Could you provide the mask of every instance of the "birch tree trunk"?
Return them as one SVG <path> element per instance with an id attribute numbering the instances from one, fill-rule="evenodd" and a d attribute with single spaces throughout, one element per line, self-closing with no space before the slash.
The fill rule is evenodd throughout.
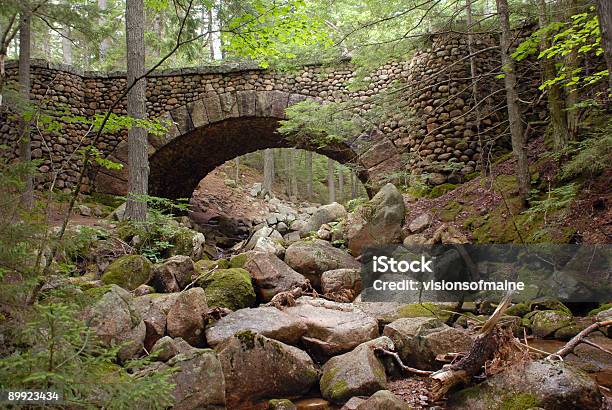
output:
<path id="1" fill-rule="evenodd" d="M 110 39 L 106 38 L 104 38 L 101 42 L 99 47 L 100 61 L 104 61 L 105 60 L 108 53 L 108 49 L 110 48 Z M 107 10 L 107 0 L 98 0 L 98 8 L 102 11 L 103 11 Z M 99 22 L 104 24 L 104 21 Z"/>
<path id="2" fill-rule="evenodd" d="M 263 184 L 264 192 L 272 195 L 272 188 L 274 181 L 274 158 L 272 149 L 267 148 L 264 152 L 264 182 Z"/>
<path id="3" fill-rule="evenodd" d="M 612 2 L 609 0 L 597 0 L 597 9 L 603 48 L 609 76 L 609 93 L 612 93 Z"/>
<path id="4" fill-rule="evenodd" d="M 312 159 L 312 152 L 310 151 L 306 151 L 306 156 L 305 160 L 306 164 L 305 163 L 306 169 L 306 183 L 307 199 L 311 201 L 313 194 Z"/>
<path id="5" fill-rule="evenodd" d="M 149 168 L 147 148 L 147 133 L 145 129 L 140 127 L 132 127 L 128 132 L 128 197 L 126 209 L 126 215 L 129 219 L 137 221 L 145 221 L 147 212 L 146 196 L 148 192 L 148 182 Z M 127 72 L 127 85 L 133 84 L 138 78 L 143 76 L 145 71 L 144 22 L 145 24 L 144 0 L 126 0 Z M 127 107 L 128 115 L 136 119 L 146 119 L 145 104 L 146 78 L 140 78 L 127 95 Z"/>
<path id="6" fill-rule="evenodd" d="M 336 201 L 335 183 L 334 174 L 334 163 L 332 159 L 328 157 L 328 183 L 329 199 L 329 203 L 332 203 Z"/>
<path id="7" fill-rule="evenodd" d="M 351 170 L 350 174 L 351 186 L 351 199 L 355 199 L 357 196 L 357 177 L 355 173 L 355 171 Z"/>
<path id="8" fill-rule="evenodd" d="M 30 11 L 24 6 L 21 12 L 20 18 L 19 49 L 19 62 L 18 77 L 21 96 L 23 99 L 27 110 L 29 109 L 28 104 L 30 100 L 31 76 L 30 72 L 31 54 L 31 18 Z M 23 114 L 20 123 L 20 132 L 19 147 L 20 161 L 24 163 L 30 162 L 32 158 L 31 153 L 30 125 Z M 33 205 L 33 178 L 31 174 L 24 176 L 24 188 L 21 200 L 24 207 L 31 209 Z"/>
<path id="9" fill-rule="evenodd" d="M 342 203 L 344 196 L 344 177 L 343 168 L 341 165 L 338 170 L 338 201 Z"/>
<path id="10" fill-rule="evenodd" d="M 528 166 L 528 160 L 526 150 L 526 139 L 520 113 L 519 100 L 516 84 L 517 84 L 515 63 L 510 52 L 512 38 L 512 34 L 510 26 L 508 0 L 496 0 L 497 10 L 499 16 L 501 33 L 500 44 L 502 65 L 505 76 L 504 79 L 507 103 L 507 107 L 513 152 L 517 162 L 516 168 L 516 172 L 518 180 L 519 196 L 524 204 L 526 203 L 530 188 L 530 176 Z"/>
<path id="11" fill-rule="evenodd" d="M 73 65 L 73 54 L 72 43 L 70 40 L 70 33 L 71 35 L 70 29 L 67 27 L 62 30 L 62 40 L 61 38 L 62 45 L 62 49 L 63 63 L 69 65 Z"/>
<path id="12" fill-rule="evenodd" d="M 240 157 L 236 157 L 235 160 L 235 177 L 234 179 L 237 185 L 238 184 L 240 183 Z"/>

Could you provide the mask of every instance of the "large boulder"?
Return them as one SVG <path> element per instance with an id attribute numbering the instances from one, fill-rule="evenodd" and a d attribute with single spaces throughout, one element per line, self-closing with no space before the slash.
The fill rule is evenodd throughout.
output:
<path id="1" fill-rule="evenodd" d="M 110 290 L 101 297 L 86 313 L 85 318 L 91 328 L 101 342 L 106 346 L 110 347 L 112 346 L 123 345 L 118 353 L 118 358 L 123 361 L 134 357 L 142 352 L 146 333 L 146 327 L 138 311 L 133 304 L 133 296 L 128 292 L 122 288 L 116 285 L 111 285 Z"/>
<path id="2" fill-rule="evenodd" d="M 206 339 L 208 344 L 213 347 L 232 337 L 236 333 L 248 330 L 279 341 L 290 344 L 294 344 L 298 342 L 306 331 L 306 325 L 301 321 L 274 307 L 259 307 L 251 309 L 243 309 L 233 312 L 222 318 L 206 329 Z"/>
<path id="3" fill-rule="evenodd" d="M 149 284 L 155 288 L 157 292 L 166 293 L 178 292 L 190 283 L 195 272 L 195 266 L 193 260 L 188 256 L 178 255 L 167 259 L 162 263 L 155 266 L 152 277 Z"/>
<path id="4" fill-rule="evenodd" d="M 329 301 L 322 299 L 315 299 L 308 297 L 302 297 L 297 300 L 295 305 L 285 309 L 286 313 L 303 321 L 308 328 L 302 339 L 313 355 L 324 358 L 350 351 L 361 343 L 377 338 L 379 334 L 377 321 L 350 304 L 346 304 Z"/>
<path id="5" fill-rule="evenodd" d="M 146 337 L 144 343 L 145 348 L 149 351 L 156 342 L 166 334 L 167 315 L 179 294 L 175 293 L 173 294 L 150 294 L 137 297 L 134 300 L 134 306 L 141 316 L 146 327 Z"/>
<path id="6" fill-rule="evenodd" d="M 268 253 L 250 252 L 246 257 L 246 261 L 243 266 L 250 274 L 253 279 L 257 296 L 261 301 L 267 302 L 271 300 L 273 296 L 281 292 L 290 290 L 306 284 L 306 278 L 301 274 L 297 272 L 273 254 Z"/>
<path id="7" fill-rule="evenodd" d="M 249 331 L 244 331 L 237 334 L 216 348 L 225 376 L 227 403 L 228 408 L 247 408 L 252 403 L 268 398 L 289 398 L 298 397 L 309 391 L 318 380 L 318 373 L 311 358 L 303 351 L 297 348 Z"/>
<path id="8" fill-rule="evenodd" d="M 173 409 L 183 410 L 208 409 L 225 409 L 225 382 L 221 364 L 214 351 L 207 349 L 193 349 L 192 351 L 179 354 L 169 360 L 168 365 L 179 370 L 172 374 L 170 381 L 175 385 L 173 392 L 175 400 Z"/>
<path id="9" fill-rule="evenodd" d="M 336 403 L 343 403 L 353 396 L 369 395 L 386 388 L 386 378 L 385 367 L 380 358 L 375 355 L 374 348 L 378 347 L 390 350 L 394 349 L 393 341 L 384 336 L 360 345 L 350 352 L 332 358 L 322 367 L 322 376 L 320 382 L 320 389 L 323 397 Z"/>
<path id="10" fill-rule="evenodd" d="M 232 310 L 236 310 L 252 306 L 255 303 L 256 297 L 248 270 L 237 268 L 225 269 L 213 270 L 206 274 L 198 280 L 197 284 L 204 289 L 208 306 L 213 307 L 224 307 Z"/>
<path id="11" fill-rule="evenodd" d="M 525 409 L 532 408 L 555 409 L 570 409 L 593 410 L 602 408 L 603 398 L 596 382 L 583 372 L 563 362 L 555 362 L 543 360 L 520 364 L 510 367 L 475 386 L 458 392 L 450 397 L 448 403 L 448 408 L 453 409 L 485 410 L 494 409 Z"/>
<path id="12" fill-rule="evenodd" d="M 134 290 L 139 286 L 148 282 L 153 264 L 145 257 L 141 255 L 126 255 L 117 259 L 106 268 L 101 278 L 103 284 L 115 284 L 127 290 Z"/>
<path id="13" fill-rule="evenodd" d="M 318 207 L 308 219 L 304 225 L 300 227 L 300 234 L 305 235 L 311 232 L 316 232 L 322 225 L 339 220 L 345 217 L 347 213 L 343 205 L 336 202 Z"/>
<path id="14" fill-rule="evenodd" d="M 352 291 L 354 295 L 358 295 L 362 290 L 362 283 L 359 269 L 336 269 L 324 272 L 321 276 L 321 289 L 324 294 L 336 292 L 343 290 L 348 290 Z"/>
<path id="15" fill-rule="evenodd" d="M 202 288 L 195 287 L 180 293 L 167 314 L 167 333 L 173 337 L 181 337 L 191 345 L 196 347 L 204 345 L 204 315 L 207 311 L 206 294 Z"/>
<path id="16" fill-rule="evenodd" d="M 360 255 L 365 247 L 400 242 L 402 235 L 402 226 L 404 219 L 405 212 L 404 201 L 402 195 L 393 184 L 389 183 L 382 187 L 376 195 L 366 204 L 362 207 L 360 211 L 364 221 L 358 229 L 351 229 L 347 238 L 348 242 L 348 246 L 353 255 Z"/>
<path id="17" fill-rule="evenodd" d="M 285 262 L 292 268 L 306 277 L 315 286 L 319 286 L 321 276 L 323 272 L 331 270 L 343 268 L 360 269 L 360 263 L 344 251 L 334 247 L 328 242 L 316 239 L 314 240 L 305 240 L 294 243 L 287 248 L 285 255 Z"/>
<path id="18" fill-rule="evenodd" d="M 385 326 L 383 333 L 393 341 L 402 360 L 406 363 L 420 369 L 439 369 L 443 364 L 436 362 L 436 355 L 452 352 L 463 352 L 468 351 L 472 344 L 472 339 L 465 331 L 448 326 L 438 319 L 429 317 L 418 317 L 416 318 L 401 318 Z"/>
<path id="19" fill-rule="evenodd" d="M 553 335 L 556 331 L 569 325 L 572 323 L 572 316 L 564 311 L 550 310 L 543 311 L 537 311 L 527 317 L 531 320 L 531 328 L 534 335 L 541 338 Z"/>
<path id="20" fill-rule="evenodd" d="M 379 390 L 366 400 L 358 404 L 355 408 L 355 410 L 411 410 L 411 406 L 406 402 L 387 390 Z"/>
<path id="21" fill-rule="evenodd" d="M 168 336 L 165 336 L 157 340 L 150 350 L 151 354 L 155 356 L 156 360 L 166 362 L 179 354 L 189 354 L 195 348 L 190 345 L 182 338 L 172 338 Z"/>

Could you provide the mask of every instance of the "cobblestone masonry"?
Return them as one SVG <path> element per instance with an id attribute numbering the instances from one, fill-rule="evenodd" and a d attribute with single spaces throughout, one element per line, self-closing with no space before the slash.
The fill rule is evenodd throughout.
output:
<path id="1" fill-rule="evenodd" d="M 478 168 L 482 150 L 480 141 L 492 139 L 503 130 L 503 111 L 498 104 L 504 98 L 500 81 L 487 74 L 499 66 L 498 50 L 491 38 L 477 40 L 477 66 L 483 77 L 478 83 L 482 95 L 493 94 L 476 107 L 472 96 L 468 52 L 465 38 L 455 35 L 433 36 L 430 48 L 417 51 L 409 61 L 386 64 L 366 78 L 369 82 L 366 88 L 351 92 L 347 84 L 356 76 L 348 62 L 342 67 L 307 66 L 297 73 L 270 72 L 251 66 L 229 66 L 160 71 L 147 78 L 147 116 L 169 119 L 174 123 L 164 138 L 149 137 L 150 166 L 150 190 L 152 194 L 169 197 L 189 197 L 199 181 L 218 165 L 237 156 L 260 149 L 291 146 L 290 142 L 275 131 L 287 106 L 309 97 L 322 101 L 355 101 L 361 104 L 357 110 L 368 110 L 373 104 L 372 97 L 394 84 L 400 84 L 400 112 L 379 126 L 377 131 L 325 149 L 311 148 L 341 162 L 356 164 L 360 178 L 374 189 L 385 179 L 408 171 L 413 174 L 427 173 L 430 184 L 453 182 Z M 70 67 L 35 60 L 32 65 L 32 98 L 48 108 L 67 107 L 74 114 L 87 116 L 105 112 L 126 86 L 125 73 L 82 72 Z M 54 176 L 58 189 L 69 190 L 75 183 L 81 161 L 74 151 L 87 142 L 85 125 L 71 123 L 55 134 L 32 132 L 32 158 L 42 160 L 39 189 Z M 127 175 L 125 166 L 121 171 L 96 170 L 88 178 L 84 190 L 121 194 L 127 189 Z M 125 164 L 127 160 L 126 131 L 105 135 L 96 148 Z M 0 143 L 8 146 L 2 154 L 17 159 L 18 124 L 2 113 L 0 125 Z M 538 78 L 523 76 L 521 87 L 532 90 Z M 17 64 L 7 63 L 8 79 L 17 79 Z M 125 100 L 114 111 L 126 115 Z"/>

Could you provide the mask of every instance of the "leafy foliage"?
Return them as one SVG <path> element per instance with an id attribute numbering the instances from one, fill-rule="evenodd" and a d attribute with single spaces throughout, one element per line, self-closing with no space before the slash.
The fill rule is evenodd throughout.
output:
<path id="1" fill-rule="evenodd" d="M 581 13 L 571 16 L 571 22 L 554 22 L 537 30 L 526 40 L 519 45 L 513 55 L 518 62 L 532 55 L 537 54 L 541 36 L 552 35 L 552 46 L 538 53 L 538 59 L 551 59 L 557 61 L 573 52 L 583 56 L 587 59 L 601 56 L 604 52 L 601 43 L 601 36 L 598 18 L 592 7 L 589 12 Z M 540 87 L 542 90 L 559 83 L 565 87 L 586 87 L 608 78 L 608 70 L 602 70 L 587 74 L 585 67 L 580 67 L 570 70 L 566 64 L 557 64 L 557 77 L 546 80 Z"/>

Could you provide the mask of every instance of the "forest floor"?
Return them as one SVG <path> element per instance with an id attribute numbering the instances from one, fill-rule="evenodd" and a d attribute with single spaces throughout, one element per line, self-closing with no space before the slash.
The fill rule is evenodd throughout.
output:
<path id="1" fill-rule="evenodd" d="M 511 157 L 498 161 L 493 167 L 493 172 L 487 176 L 478 175 L 469 181 L 435 198 L 422 197 L 416 198 L 409 194 L 405 195 L 406 207 L 406 232 L 410 222 L 422 214 L 429 213 L 433 220 L 422 234 L 429 236 L 444 223 L 453 226 L 476 242 L 533 242 L 582 243 L 609 243 L 612 237 L 612 192 L 609 187 L 612 176 L 612 168 L 597 177 L 587 180 L 567 209 L 552 209 L 547 216 L 540 216 L 530 221 L 521 210 L 516 200 L 517 188 L 515 173 L 515 160 Z M 540 190 L 541 196 L 546 197 L 550 184 L 559 170 L 554 160 L 541 158 L 545 150 L 542 137 L 531 142 L 528 150 L 532 173 L 536 175 L 533 181 Z"/>

